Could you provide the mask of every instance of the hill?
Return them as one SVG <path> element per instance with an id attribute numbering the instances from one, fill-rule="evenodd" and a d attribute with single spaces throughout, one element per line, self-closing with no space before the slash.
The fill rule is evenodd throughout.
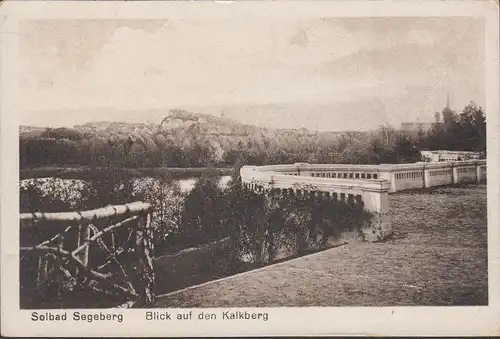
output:
<path id="1" fill-rule="evenodd" d="M 253 133 L 266 131 L 267 129 L 256 126 L 242 124 L 234 120 L 223 117 L 217 117 L 209 115 L 189 112 L 180 110 L 172 110 L 162 119 L 160 124 L 152 123 L 118 122 L 110 121 L 90 122 L 80 125 L 75 125 L 74 129 L 83 133 L 98 133 L 103 131 L 110 132 L 116 132 L 120 134 L 148 134 L 155 133 L 159 131 L 184 131 L 194 133 L 213 135 L 249 135 Z"/>
<path id="2" fill-rule="evenodd" d="M 106 121 L 89 122 L 72 127 L 46 128 L 22 126 L 20 133 L 22 157 L 21 165 L 31 167 L 36 166 L 81 165 L 141 167 L 156 167 L 160 166 L 183 167 L 223 166 L 234 165 L 243 156 L 245 162 L 259 164 L 314 160 L 311 156 L 322 149 L 328 149 L 331 156 L 340 151 L 333 148 L 339 139 L 357 137 L 363 133 L 321 132 L 313 132 L 307 129 L 277 129 L 245 124 L 224 116 L 217 116 L 190 112 L 182 110 L 171 110 L 157 123 Z"/>
<path id="3" fill-rule="evenodd" d="M 169 111 L 159 124 L 153 123 L 126 122 L 108 121 L 89 122 L 84 124 L 74 126 L 74 129 L 83 133 L 90 132 L 98 132 L 103 131 L 112 132 L 122 131 L 119 133 L 154 133 L 160 130 L 162 131 L 169 130 L 173 131 L 180 130 L 207 135 L 246 136 L 258 133 L 271 135 L 278 132 L 305 135 L 329 134 L 338 135 L 344 132 L 314 132 L 305 128 L 295 129 L 282 129 L 262 127 L 255 125 L 242 123 L 224 116 L 219 117 L 208 114 L 195 113 L 183 110 L 174 109 Z"/>

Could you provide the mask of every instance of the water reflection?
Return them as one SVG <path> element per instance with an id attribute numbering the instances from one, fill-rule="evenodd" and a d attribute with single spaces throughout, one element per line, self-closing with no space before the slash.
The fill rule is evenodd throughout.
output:
<path id="1" fill-rule="evenodd" d="M 64 179 L 53 177 L 47 177 L 45 178 L 35 178 L 25 179 L 20 181 L 20 189 L 23 190 L 31 186 L 35 186 L 42 192 L 44 196 L 48 196 L 48 195 L 57 197 L 64 201 L 72 203 L 78 201 L 81 197 L 81 193 L 87 183 L 87 181 L 79 179 Z M 182 194 L 188 194 L 194 187 L 199 178 L 195 177 L 184 179 L 175 179 L 172 184 L 178 184 L 178 185 Z M 147 184 L 151 183 L 151 181 L 159 182 L 159 179 L 151 177 L 146 177 L 144 178 L 138 178 L 134 180 L 134 190 L 139 191 Z M 227 188 L 228 184 L 231 179 L 231 176 L 221 176 L 219 180 L 219 187 L 223 189 Z"/>

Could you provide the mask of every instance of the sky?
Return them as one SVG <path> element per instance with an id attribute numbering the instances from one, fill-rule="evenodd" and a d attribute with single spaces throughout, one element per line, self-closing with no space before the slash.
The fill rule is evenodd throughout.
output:
<path id="1" fill-rule="evenodd" d="M 305 128 L 321 130 L 367 130 L 388 122 L 396 126 L 405 121 L 433 121 L 434 112 L 442 110 L 450 92 L 452 108 L 460 110 L 472 100 L 484 108 L 484 29 L 482 20 L 471 18 L 365 18 L 249 18 L 245 20 L 222 19 L 108 20 L 27 20 L 20 23 L 19 64 L 21 124 L 44 126 L 71 126 L 91 121 L 160 122 L 170 109 L 186 109 L 194 112 L 226 116 L 242 122 L 277 128 Z"/>

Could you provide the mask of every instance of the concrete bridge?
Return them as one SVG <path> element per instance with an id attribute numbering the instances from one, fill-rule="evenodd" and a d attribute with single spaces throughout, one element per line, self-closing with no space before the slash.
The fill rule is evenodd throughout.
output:
<path id="1" fill-rule="evenodd" d="M 386 217 L 389 210 L 388 194 L 398 191 L 464 183 L 478 183 L 486 179 L 486 160 L 470 160 L 466 161 L 429 163 L 392 164 L 370 165 L 321 164 L 298 163 L 287 165 L 255 166 L 243 166 L 240 171 L 243 184 L 257 192 L 268 194 L 287 194 L 325 196 L 331 199 L 347 202 L 353 204 L 363 204 L 364 208 L 374 214 L 374 219 L 370 228 L 363 230 L 368 241 L 377 241 L 385 238 L 392 233 L 392 228 Z"/>

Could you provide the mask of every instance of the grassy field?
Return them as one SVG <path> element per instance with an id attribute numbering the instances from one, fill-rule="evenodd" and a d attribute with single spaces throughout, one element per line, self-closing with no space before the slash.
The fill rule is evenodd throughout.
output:
<path id="1" fill-rule="evenodd" d="M 157 307 L 239 307 L 330 306 L 467 305 L 484 305 L 488 304 L 486 192 L 486 185 L 465 187 L 451 187 L 390 194 L 391 218 L 395 236 L 383 243 L 371 244 L 351 244 L 299 258 L 186 290 L 177 292 L 158 298 Z"/>

